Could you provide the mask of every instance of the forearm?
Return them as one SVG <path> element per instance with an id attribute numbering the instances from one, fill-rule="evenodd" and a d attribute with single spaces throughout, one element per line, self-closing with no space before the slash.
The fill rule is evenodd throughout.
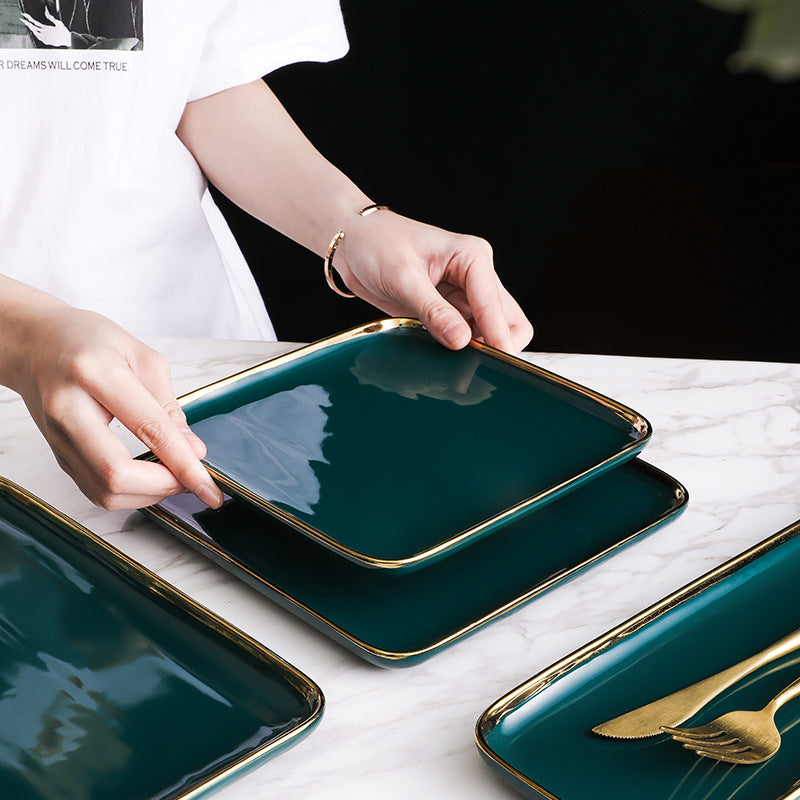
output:
<path id="1" fill-rule="evenodd" d="M 362 207 L 371 202 L 370 198 L 314 148 L 263 81 L 258 81 L 189 103 L 177 132 L 212 183 L 247 212 L 321 256 L 325 253 L 332 236 Z"/>
<path id="2" fill-rule="evenodd" d="M 242 209 L 323 257 L 335 235 L 341 229 L 347 235 L 337 250 L 334 266 L 349 291 L 390 315 L 418 317 L 438 340 L 453 348 L 466 347 L 471 335 L 508 352 L 519 351 L 532 337 L 532 327 L 523 312 L 498 279 L 488 243 L 476 237 L 456 234 L 388 212 L 364 218 L 357 213 L 372 200 L 313 147 L 263 81 L 259 80 L 188 104 L 176 132 L 212 182 Z"/>

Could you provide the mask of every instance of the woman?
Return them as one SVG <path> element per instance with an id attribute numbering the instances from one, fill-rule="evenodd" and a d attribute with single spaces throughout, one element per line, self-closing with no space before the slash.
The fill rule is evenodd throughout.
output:
<path id="1" fill-rule="evenodd" d="M 272 339 L 274 333 L 255 282 L 207 190 L 206 177 L 245 210 L 331 262 L 347 289 L 388 314 L 419 317 L 442 344 L 459 349 L 474 335 L 503 350 L 518 351 L 531 339 L 531 324 L 497 278 L 487 242 L 409 220 L 386 209 L 360 214 L 373 200 L 314 149 L 260 77 L 281 65 L 300 60 L 328 60 L 345 55 L 347 42 L 338 3 L 333 0 L 136 0 L 142 26 L 140 51 L 111 51 L 89 58 L 58 50 L 57 57 L 29 59 L 26 67 L 0 70 L 0 94 L 18 113 L 0 116 L 0 137 L 9 151 L 0 208 L 0 382 L 19 392 L 61 464 L 88 497 L 105 508 L 138 508 L 187 489 L 214 508 L 222 495 L 199 460 L 206 448 L 189 430 L 170 383 L 168 363 L 134 336 L 152 334 Z M 107 426 L 115 416 L 160 458 L 161 465 L 134 461 Z M 24 63 L 23 53 L 4 63 Z"/>

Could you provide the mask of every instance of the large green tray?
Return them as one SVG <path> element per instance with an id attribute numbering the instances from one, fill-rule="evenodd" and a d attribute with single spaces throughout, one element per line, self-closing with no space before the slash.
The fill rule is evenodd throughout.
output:
<path id="1" fill-rule="evenodd" d="M 0 477 L 0 798 L 15 800 L 188 800 L 232 777 L 308 733 L 322 715 L 323 697 L 318 687 L 291 665 L 187 598 L 88 531 L 18 487 Z"/>
<path id="2" fill-rule="evenodd" d="M 211 511 L 190 494 L 171 497 L 146 512 L 207 556 L 367 660 L 383 666 L 410 666 L 521 604 L 679 512 L 688 500 L 686 492 L 679 482 L 635 458 L 444 559 L 414 571 L 376 570 L 353 563 L 305 538 L 238 499 L 229 499 L 221 510 Z"/>
<path id="3" fill-rule="evenodd" d="M 208 446 L 207 465 L 221 484 L 325 546 L 367 567 L 414 568 L 447 554 L 637 453 L 652 433 L 646 420 L 621 404 L 523 361 L 477 343 L 456 353 L 436 343 L 417 321 L 395 319 L 364 326 L 280 357 L 182 397 L 189 423 Z"/>
<path id="4" fill-rule="evenodd" d="M 476 724 L 476 739 L 482 754 L 527 797 L 569 800 L 772 800 L 787 790 L 800 775 L 800 703 L 787 704 L 776 718 L 784 740 L 780 750 L 772 759 L 757 765 L 732 765 L 698 757 L 664 735 L 638 740 L 610 740 L 591 732 L 596 725 L 695 682 L 752 655 L 799 627 L 800 521 L 697 580 L 519 686 L 487 709 Z M 686 723 L 698 725 L 732 709 L 759 709 L 784 686 L 800 676 L 800 653 L 795 653 L 769 665 L 732 687 Z"/>

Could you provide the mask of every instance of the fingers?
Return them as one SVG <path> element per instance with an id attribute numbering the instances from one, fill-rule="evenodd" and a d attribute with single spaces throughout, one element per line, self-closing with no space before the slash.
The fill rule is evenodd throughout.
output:
<path id="1" fill-rule="evenodd" d="M 514 348 L 509 326 L 501 301 L 498 281 L 491 262 L 484 253 L 470 263 L 465 269 L 464 289 L 475 324 L 480 331 L 485 342 L 499 349 L 511 352 Z"/>
<path id="2" fill-rule="evenodd" d="M 93 312 L 76 309 L 22 285 L 15 295 L 12 281 L 11 292 L 17 304 L 19 336 L 10 343 L 15 376 L 14 385 L 60 463 L 89 498 L 105 508 L 135 508 L 158 502 L 168 496 L 188 489 L 209 506 L 218 507 L 224 497 L 200 460 L 205 454 L 204 444 L 191 432 L 172 388 L 168 361 L 108 319 Z M 108 426 L 115 417 L 154 452 L 160 464 L 136 459 Z"/>
<path id="3" fill-rule="evenodd" d="M 518 303 L 504 287 L 500 285 L 501 302 L 509 327 L 513 348 L 510 352 L 519 354 L 531 341 L 535 332 L 533 326 Z"/>
<path id="4" fill-rule="evenodd" d="M 52 406 L 46 429 L 48 441 L 60 465 L 92 502 L 107 509 L 138 508 L 160 502 L 163 498 L 183 491 L 184 487 L 167 468 L 159 464 L 133 460 L 124 445 L 108 428 L 110 414 L 87 394 L 76 386 L 60 392 Z"/>
<path id="5" fill-rule="evenodd" d="M 119 365 L 105 375 L 102 381 L 94 381 L 90 387 L 91 395 L 154 453 L 181 485 L 185 487 L 210 507 L 219 507 L 222 502 L 222 493 L 198 458 L 197 450 L 199 439 L 192 444 L 187 437 L 188 428 L 182 411 L 174 399 L 168 401 L 165 408 L 131 371 Z M 163 384 L 158 390 L 163 398 Z"/>
<path id="6" fill-rule="evenodd" d="M 471 331 L 471 337 L 510 353 L 519 353 L 532 339 L 533 327 L 518 304 L 500 282 L 490 261 L 485 260 L 473 261 L 471 257 L 467 257 L 466 266 L 456 266 L 452 268 L 452 275 L 438 285 L 437 291 L 468 325 Z M 464 254 L 458 253 L 453 260 L 464 259 Z"/>
<path id="7" fill-rule="evenodd" d="M 518 304 L 502 284 L 495 270 L 491 248 L 484 240 L 473 237 L 458 237 L 463 241 L 452 256 L 445 270 L 446 281 L 440 287 L 442 293 L 470 324 L 474 338 L 507 352 L 518 353 L 530 342 L 533 335 L 533 327 Z"/>
<path id="8" fill-rule="evenodd" d="M 351 241 L 344 240 L 346 262 L 344 268 L 348 286 L 362 298 L 393 315 L 417 316 L 437 340 L 453 349 L 461 349 L 474 337 L 506 352 L 519 353 L 530 341 L 534 330 L 520 307 L 503 286 L 496 273 L 490 244 L 481 238 L 456 234 L 395 215 L 381 217 L 381 230 L 373 223 L 361 226 Z"/>
<path id="9" fill-rule="evenodd" d="M 472 337 L 470 326 L 460 312 L 446 300 L 434 286 L 427 273 L 414 269 L 406 269 L 398 284 L 398 299 L 416 315 L 434 337 L 443 344 L 452 349 L 460 349 L 466 346 Z"/>
<path id="10" fill-rule="evenodd" d="M 205 455 L 205 446 L 189 429 L 183 411 L 175 398 L 169 375 L 169 365 L 164 357 L 135 341 L 126 339 L 120 349 L 89 348 L 71 359 L 66 380 L 57 380 L 42 406 L 42 429 L 61 465 L 93 501 L 106 508 L 139 507 L 157 502 L 169 495 L 188 489 L 209 506 L 218 507 L 222 502 L 222 494 L 199 459 Z M 126 448 L 107 426 L 114 416 L 162 461 L 156 464 L 132 459 Z"/>
<path id="11" fill-rule="evenodd" d="M 175 395 L 170 376 L 170 370 L 168 361 L 164 356 L 157 352 L 148 348 L 143 355 L 137 358 L 132 366 L 136 374 L 144 385 L 177 426 L 198 458 L 203 458 L 207 452 L 205 445 L 199 437 L 189 428 L 185 414 Z"/>
<path id="12" fill-rule="evenodd" d="M 506 352 L 519 353 L 529 344 L 533 336 L 533 327 L 517 303 L 504 287 L 500 286 L 500 299 L 508 325 L 513 347 Z M 488 342 L 479 325 L 473 316 L 471 307 L 464 290 L 457 286 L 443 286 L 439 289 L 451 305 L 458 310 L 470 326 L 472 331 L 472 338 L 481 342 Z"/>

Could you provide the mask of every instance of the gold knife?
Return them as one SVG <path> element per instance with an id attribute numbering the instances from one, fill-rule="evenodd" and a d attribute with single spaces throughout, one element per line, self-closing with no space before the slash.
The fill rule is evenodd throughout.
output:
<path id="1" fill-rule="evenodd" d="M 594 733 L 611 738 L 633 739 L 650 737 L 661 733 L 661 726 L 673 727 L 685 721 L 727 688 L 764 665 L 800 648 L 800 628 L 762 651 L 722 671 L 664 697 L 600 724 L 593 728 Z"/>

